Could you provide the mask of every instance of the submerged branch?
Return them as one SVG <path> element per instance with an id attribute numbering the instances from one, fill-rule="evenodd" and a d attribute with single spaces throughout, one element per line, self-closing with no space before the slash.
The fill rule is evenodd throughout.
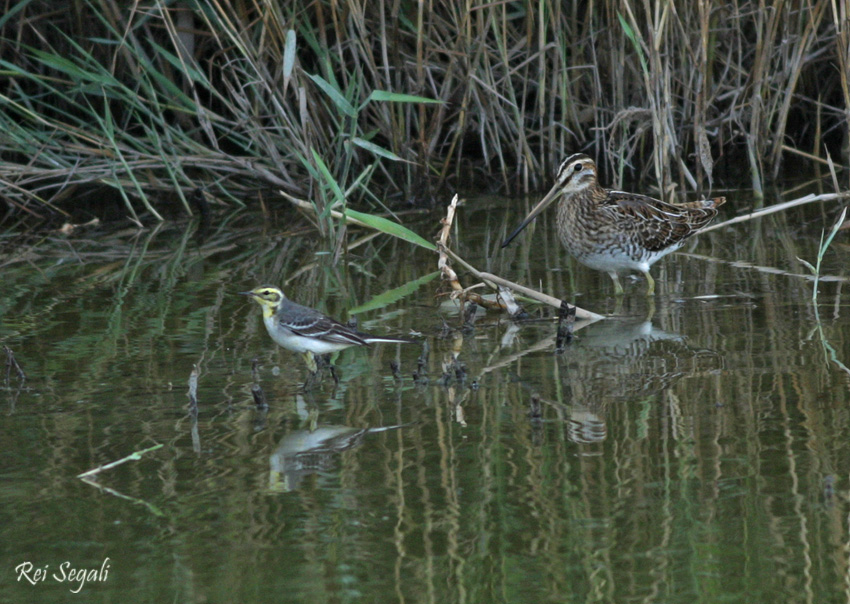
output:
<path id="1" fill-rule="evenodd" d="M 739 260 L 729 260 L 721 259 L 716 257 L 686 252 L 678 252 L 677 255 L 700 260 L 711 263 L 722 264 L 737 268 L 751 269 L 761 273 L 777 275 L 801 279 L 814 282 L 816 277 L 812 274 L 798 273 L 792 272 L 776 267 L 758 265 L 751 262 Z M 834 275 L 821 275 L 818 279 L 819 282 L 827 282 L 850 283 L 850 277 Z"/>
<path id="2" fill-rule="evenodd" d="M 513 298 L 512 291 L 560 310 L 564 301 L 492 274 L 479 271 L 460 256 L 448 247 L 449 235 L 458 206 L 458 198 L 456 194 L 448 207 L 446 217 L 441 221 L 443 225 L 435 248 L 439 255 L 438 268 L 453 290 L 452 296 L 466 302 L 471 302 L 492 310 L 506 310 L 515 317 L 521 310 Z M 398 225 L 404 232 L 388 230 L 336 210 L 330 210 L 331 217 L 349 224 L 377 230 L 415 244 L 420 244 L 409 236 L 415 234 Z M 462 286 L 456 273 L 451 266 L 450 259 L 463 267 L 497 294 L 495 299 L 487 298 L 472 290 L 479 288 L 481 284 L 466 288 Z M 298 199 L 280 190 L 281 195 L 287 199 L 296 207 L 313 217 L 317 215 L 317 208 L 307 201 Z M 576 306 L 576 318 L 595 321 L 605 317 Z"/>
<path id="3" fill-rule="evenodd" d="M 133 453 L 121 459 L 97 467 L 76 476 L 79 478 L 85 479 L 100 473 L 101 472 L 123 464 L 130 461 L 140 460 L 142 456 L 147 453 L 158 449 L 162 447 L 161 443 Z"/>
<path id="4" fill-rule="evenodd" d="M 437 244 L 440 255 L 438 266 L 455 291 L 455 296 L 459 297 L 464 301 L 471 301 L 488 308 L 497 308 L 511 311 L 509 304 L 501 303 L 498 299 L 503 293 L 506 288 L 542 303 L 561 309 L 564 301 L 513 282 L 493 274 L 481 272 L 448 247 L 449 232 L 454 219 L 459 198 L 455 194 L 448 208 L 446 218 L 442 220 L 443 227 Z M 481 296 L 470 292 L 470 288 L 465 289 L 460 285 L 457 275 L 448 262 L 449 257 L 463 267 L 490 288 L 497 292 L 497 301 L 480 302 Z M 575 306 L 577 319 L 599 320 L 605 317 Z"/>
<path id="5" fill-rule="evenodd" d="M 699 235 L 724 227 L 762 217 L 770 214 L 780 212 L 798 206 L 821 201 L 830 201 L 838 199 L 850 198 L 850 192 L 838 192 L 840 193 L 812 194 L 790 201 L 772 205 L 738 217 L 719 223 L 710 226 L 699 231 Z"/>

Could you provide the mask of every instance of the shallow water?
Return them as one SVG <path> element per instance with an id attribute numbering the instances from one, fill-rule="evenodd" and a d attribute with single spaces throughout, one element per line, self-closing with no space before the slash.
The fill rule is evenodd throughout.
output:
<path id="1" fill-rule="evenodd" d="M 658 295 L 647 301 L 643 279 L 626 279 L 626 300 L 617 303 L 609 276 L 578 266 L 563 253 L 553 232 L 553 216 L 544 216 L 503 252 L 497 246 L 528 206 L 516 201 L 471 198 L 460 210 L 454 248 L 476 267 L 531 285 L 612 318 L 577 328 L 563 353 L 555 353 L 555 323 L 549 319 L 516 324 L 486 312 L 465 329 L 457 311 L 437 297 L 436 256 L 382 236 L 351 246 L 346 261 L 334 267 L 323 243 L 285 211 L 271 220 L 246 212 L 219 216 L 203 234 L 192 221 L 147 230 L 91 228 L 36 241 L 4 236 L 0 336 L 27 378 L 10 366 L 1 389 L 0 601 L 339 602 L 845 602 L 850 598 L 848 472 L 850 465 L 850 325 L 846 293 L 850 253 L 844 233 L 825 255 L 817 308 L 811 303 L 812 283 L 797 256 L 815 262 L 821 230 L 837 216 L 834 205 L 804 207 L 712 232 L 654 266 Z M 421 333 L 421 345 L 382 345 L 343 352 L 336 361 L 340 379 L 303 393 L 306 369 L 298 356 L 275 347 L 264 331 L 257 306 L 235 294 L 260 283 L 282 283 L 291 297 L 341 318 L 356 315 L 361 329 L 379 334 Z M 84 480 L 76 475 L 158 444 L 162 447 Z M 405 218 L 418 233 L 432 240 L 440 215 Z M 197 367 L 198 418 L 188 412 L 188 381 Z M 726 219 L 749 203 L 741 192 L 724 209 Z M 67 580 L 69 569 L 91 569 L 86 583 Z M 251 394 L 258 385 L 269 409 L 257 409 Z M 399 363 L 401 378 L 394 378 L 389 363 Z"/>

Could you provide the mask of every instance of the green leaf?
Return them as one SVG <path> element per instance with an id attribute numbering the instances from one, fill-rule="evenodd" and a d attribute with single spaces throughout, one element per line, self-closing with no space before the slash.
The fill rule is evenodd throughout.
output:
<path id="1" fill-rule="evenodd" d="M 345 215 L 361 222 L 369 227 L 384 233 L 390 235 L 432 251 L 436 251 L 436 246 L 423 238 L 409 229 L 397 223 L 382 217 L 376 216 L 355 211 L 350 209 L 345 209 Z"/>
<path id="2" fill-rule="evenodd" d="M 294 153 L 304 167 L 306 168 L 312 179 L 316 180 L 320 178 L 320 175 L 317 170 L 314 163 L 309 161 L 309 159 L 297 151 L 294 152 Z"/>
<path id="3" fill-rule="evenodd" d="M 627 22 L 621 13 L 617 12 L 617 16 L 626 36 L 632 43 L 635 49 L 638 54 L 642 69 L 645 74 L 648 74 L 648 68 L 638 36 L 632 27 Z"/>
<path id="4" fill-rule="evenodd" d="M 843 224 L 847 213 L 847 208 L 845 207 L 835 223 L 829 235 L 826 240 L 821 247 L 820 253 L 821 257 L 825 252 L 827 248 L 831 245 L 832 241 Z"/>
<path id="5" fill-rule="evenodd" d="M 369 96 L 366 102 L 373 101 L 405 103 L 419 103 L 440 104 L 445 101 L 412 95 L 379 90 L 373 90 Z"/>
<path id="6" fill-rule="evenodd" d="M 345 196 L 338 183 L 321 157 L 316 151 L 315 149 L 311 148 L 313 158 L 319 171 L 330 187 L 338 201 L 344 204 L 345 200 Z M 331 208 L 329 204 L 328 209 Z"/>
<path id="7" fill-rule="evenodd" d="M 397 288 L 387 291 L 372 298 L 363 304 L 354 308 L 349 309 L 349 315 L 354 315 L 365 312 L 378 309 L 383 308 L 411 294 L 423 285 L 431 281 L 440 275 L 440 271 L 435 271 L 413 281 L 407 283 Z"/>
<path id="8" fill-rule="evenodd" d="M 358 137 L 351 138 L 352 143 L 377 155 L 395 161 L 402 161 L 402 158 L 391 151 L 384 148 L 376 144 L 370 142 Z"/>
<path id="9" fill-rule="evenodd" d="M 183 63 L 178 56 L 159 45 L 152 39 L 148 40 L 157 51 L 159 55 L 163 57 L 178 71 L 188 76 L 193 81 L 208 87 L 209 82 L 202 72 L 189 63 Z"/>
<path id="10" fill-rule="evenodd" d="M 353 118 L 357 117 L 358 112 L 344 96 L 341 91 L 334 87 L 319 75 L 307 74 L 309 78 L 313 80 L 331 99 L 340 111 L 344 114 Z"/>
<path id="11" fill-rule="evenodd" d="M 13 3 L 12 7 L 8 9 L 6 13 L 0 17 L 0 29 L 4 26 L 8 20 L 12 18 L 15 14 L 26 8 L 28 5 L 32 3 L 32 0 L 25 0 L 17 3 Z M 6 6 L 8 7 L 8 3 Z"/>
<path id="12" fill-rule="evenodd" d="M 796 257 L 796 259 L 810 270 L 813 275 L 817 275 L 817 271 L 816 269 L 812 264 L 805 260 L 799 257 Z"/>
<path id="13" fill-rule="evenodd" d="M 51 53 L 36 49 L 32 49 L 32 54 L 42 63 L 47 66 L 60 72 L 64 73 L 77 81 L 88 80 L 95 80 L 93 73 L 81 69 L 79 65 L 64 57 Z"/>
<path id="14" fill-rule="evenodd" d="M 284 78 L 288 80 L 291 76 L 294 66 L 296 54 L 296 34 L 294 30 L 288 30 L 286 36 L 283 63 L 283 72 Z"/>

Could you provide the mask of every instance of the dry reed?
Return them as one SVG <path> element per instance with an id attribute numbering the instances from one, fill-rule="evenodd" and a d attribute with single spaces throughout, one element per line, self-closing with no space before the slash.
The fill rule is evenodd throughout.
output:
<path id="1" fill-rule="evenodd" d="M 96 185 L 115 189 L 134 218 L 142 210 L 158 217 L 162 199 L 177 199 L 191 212 L 185 193 L 202 184 L 216 197 L 238 203 L 271 188 L 314 201 L 320 216 L 351 199 L 375 208 L 391 192 L 410 198 L 431 198 L 438 187 L 466 188 L 483 183 L 512 194 L 541 188 L 564 156 L 579 149 L 599 157 L 611 180 L 650 175 L 663 191 L 710 187 L 719 167 L 745 166 L 755 190 L 780 174 L 787 157 L 795 168 L 806 154 L 821 158 L 827 146 L 835 157 L 848 139 L 850 26 L 847 3 L 817 0 L 808 3 L 614 0 L 592 3 L 537 2 L 391 3 L 327 2 L 299 3 L 148 0 L 130 5 L 112 0 L 70 0 L 60 13 L 52 2 L 7 2 L 0 26 L 0 194 L 14 209 L 39 214 L 59 209 L 63 202 Z M 326 232 L 336 228 L 328 219 L 319 225 Z"/>

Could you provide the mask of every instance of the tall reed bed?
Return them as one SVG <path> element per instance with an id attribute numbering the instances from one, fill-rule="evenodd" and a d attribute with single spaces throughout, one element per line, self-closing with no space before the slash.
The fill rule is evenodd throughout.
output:
<path id="1" fill-rule="evenodd" d="M 845 2 L 616 0 L 561 2 L 345 0 L 302 2 L 153 0 L 127 4 L 116 0 L 6 1 L 0 23 L 0 195 L 16 209 L 41 214 L 95 184 L 115 188 L 133 217 L 143 210 L 159 217 L 165 199 L 176 200 L 189 210 L 188 192 L 201 185 L 217 197 L 237 204 L 273 189 L 312 200 L 324 219 L 332 207 L 354 201 L 363 208 L 379 208 L 393 192 L 405 199 L 428 199 L 444 185 L 463 189 L 481 184 L 513 194 L 543 188 L 562 158 L 578 149 L 599 157 L 614 182 L 626 175 L 652 178 L 664 191 L 709 187 L 718 165 L 749 166 L 744 173 L 758 190 L 785 167 L 808 163 L 846 147 L 849 103 L 850 16 Z"/>

